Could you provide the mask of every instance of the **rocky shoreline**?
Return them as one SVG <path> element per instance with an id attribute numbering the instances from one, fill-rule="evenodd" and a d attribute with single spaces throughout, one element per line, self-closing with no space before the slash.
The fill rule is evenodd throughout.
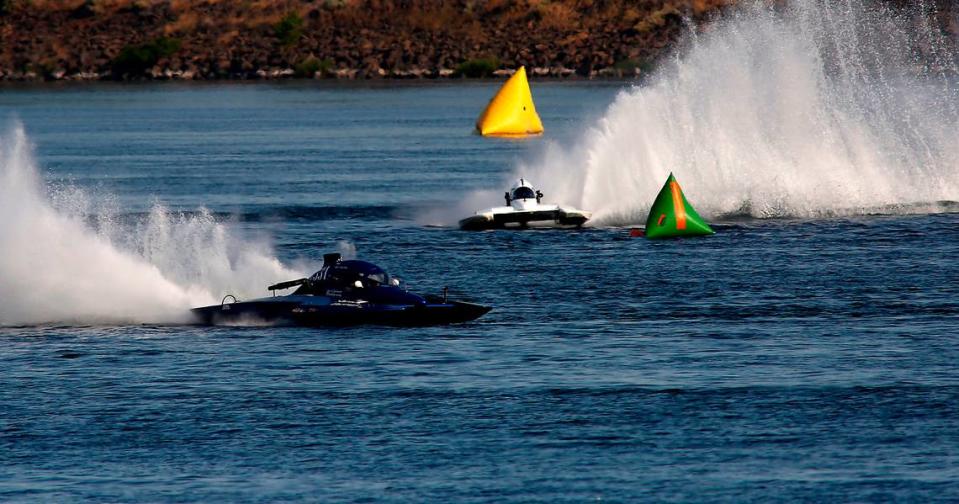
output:
<path id="1" fill-rule="evenodd" d="M 639 3 L 626 0 L 489 1 L 383 0 L 253 0 L 238 2 L 222 0 L 0 0 L 0 80 L 28 81 L 284 79 L 291 78 L 370 79 L 433 79 L 463 77 L 504 77 L 523 64 L 534 78 L 565 78 L 632 77 L 647 71 L 684 32 L 689 24 L 707 19 L 734 0 L 655 0 Z"/>
<path id="2" fill-rule="evenodd" d="M 194 70 L 174 70 L 169 68 L 149 69 L 142 75 L 132 78 L 117 79 L 112 71 L 96 72 L 81 72 L 69 74 L 63 71 L 55 71 L 49 74 L 41 74 L 31 71 L 21 72 L 0 70 L 0 81 L 23 82 L 52 81 L 101 81 L 124 80 L 180 80 L 184 81 L 199 80 L 274 80 L 301 78 L 324 79 L 444 79 L 461 78 L 454 69 L 439 68 L 435 69 L 384 70 L 379 68 L 375 74 L 364 73 L 360 68 L 341 68 L 328 72 L 316 72 L 311 76 L 298 75 L 294 68 L 259 69 L 250 73 L 222 75 L 210 75 Z M 627 71 L 614 68 L 604 68 L 592 71 L 586 76 L 579 75 L 574 70 L 563 67 L 534 67 L 527 70 L 530 75 L 540 78 L 557 78 L 566 79 L 589 78 L 615 78 L 638 77 L 642 72 L 637 68 Z M 515 73 L 516 69 L 498 69 L 483 77 L 506 78 Z"/>
<path id="3" fill-rule="evenodd" d="M 0 81 L 199 80 L 338 79 L 390 79 L 505 78 L 522 64 L 533 78 L 575 79 L 637 77 L 647 72 L 693 29 L 702 30 L 740 0 L 522 0 L 241 0 L 0 0 Z M 927 0 L 931 21 L 953 43 L 959 35 L 958 9 L 948 0 Z M 901 0 L 884 0 L 893 5 Z"/>

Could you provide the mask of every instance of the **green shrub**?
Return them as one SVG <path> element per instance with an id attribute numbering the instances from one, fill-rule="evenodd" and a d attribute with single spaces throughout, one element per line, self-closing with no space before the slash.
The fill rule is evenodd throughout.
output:
<path id="1" fill-rule="evenodd" d="M 622 60 L 617 62 L 613 65 L 613 69 L 620 75 L 626 75 L 630 76 L 634 74 L 637 68 L 641 68 L 641 65 L 638 61 L 630 59 Z"/>
<path id="2" fill-rule="evenodd" d="M 302 77 L 311 78 L 318 72 L 325 74 L 327 74 L 332 70 L 334 63 L 331 59 L 327 58 L 322 60 L 316 57 L 311 55 L 295 65 L 294 69 L 296 77 Z"/>
<path id="3" fill-rule="evenodd" d="M 150 42 L 136 46 L 125 46 L 114 60 L 112 64 L 112 72 L 115 78 L 143 76 L 147 70 L 156 65 L 160 58 L 172 55 L 180 49 L 181 43 L 178 39 L 161 37 Z"/>
<path id="4" fill-rule="evenodd" d="M 152 43 L 148 44 L 160 57 L 169 57 L 178 51 L 181 46 L 181 41 L 175 38 L 161 37 L 154 40 Z"/>
<path id="5" fill-rule="evenodd" d="M 618 74 L 629 76 L 633 76 L 638 68 L 640 72 L 640 75 L 645 75 L 653 71 L 655 64 L 647 60 L 640 61 L 629 59 L 616 62 L 613 66 L 613 69 L 616 70 Z"/>
<path id="6" fill-rule="evenodd" d="M 53 80 L 53 75 L 55 71 L 55 65 L 49 61 L 43 61 L 45 62 L 34 63 L 29 66 L 30 69 L 44 80 Z"/>
<path id="7" fill-rule="evenodd" d="M 274 27 L 275 35 L 280 42 L 285 46 L 290 46 L 296 43 L 300 39 L 303 34 L 303 18 L 298 14 L 294 12 L 290 12 L 279 21 Z"/>
<path id="8" fill-rule="evenodd" d="M 457 66 L 454 72 L 454 76 L 462 77 L 475 78 L 490 77 L 499 66 L 499 61 L 495 58 L 480 58 L 466 61 Z"/>

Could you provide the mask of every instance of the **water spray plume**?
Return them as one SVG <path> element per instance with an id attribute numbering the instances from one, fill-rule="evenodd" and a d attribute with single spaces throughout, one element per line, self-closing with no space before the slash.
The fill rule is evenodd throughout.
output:
<path id="1" fill-rule="evenodd" d="M 959 84 L 954 44 L 929 24 L 922 4 L 897 10 L 885 2 L 800 0 L 778 8 L 759 2 L 730 13 L 706 33 L 693 37 L 675 59 L 664 64 L 651 82 L 622 92 L 604 115 L 578 142 L 569 147 L 551 145 L 540 159 L 519 166 L 516 173 L 538 181 L 552 199 L 594 211 L 594 222 L 605 224 L 641 222 L 666 175 L 674 171 L 701 212 L 711 218 L 736 214 L 757 217 L 813 217 L 876 212 L 932 212 L 940 210 L 937 202 L 959 200 Z"/>
<path id="2" fill-rule="evenodd" d="M 48 323 L 180 323 L 190 321 L 189 307 L 216 302 L 225 290 L 240 294 L 262 293 L 265 285 L 278 279 L 302 276 L 282 266 L 265 247 L 236 240 L 205 211 L 196 216 L 173 215 L 157 205 L 147 219 L 130 228 L 112 224 L 105 218 L 95 230 L 83 216 L 91 204 L 79 189 L 59 190 L 52 199 L 39 176 L 24 129 L 18 125 L 0 139 L 0 233 L 0 325 Z"/>

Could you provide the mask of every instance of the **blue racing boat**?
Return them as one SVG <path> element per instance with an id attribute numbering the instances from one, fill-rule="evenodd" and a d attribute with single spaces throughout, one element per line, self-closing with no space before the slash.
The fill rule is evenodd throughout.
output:
<path id="1" fill-rule="evenodd" d="M 311 277 L 288 281 L 269 286 L 274 296 L 239 302 L 233 295 L 226 296 L 220 304 L 192 309 L 201 323 L 211 325 L 222 324 L 269 323 L 314 326 L 341 326 L 367 324 L 402 326 L 427 326 L 471 321 L 490 311 L 491 307 L 465 302 L 447 300 L 444 288 L 444 296 L 419 296 L 400 288 L 398 281 L 381 268 L 369 262 L 358 260 L 341 260 L 340 253 L 325 254 L 323 267 Z M 276 296 L 276 291 L 295 288 L 292 294 Z"/>

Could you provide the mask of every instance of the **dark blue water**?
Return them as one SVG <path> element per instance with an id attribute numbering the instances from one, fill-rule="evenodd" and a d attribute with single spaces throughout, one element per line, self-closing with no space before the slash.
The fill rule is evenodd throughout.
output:
<path id="1" fill-rule="evenodd" d="M 893 215 L 841 219 L 720 222 L 711 238 L 660 242 L 630 239 L 626 229 L 473 233 L 421 225 L 416 216 L 478 189 L 498 189 L 516 161 L 537 156 L 547 141 L 570 142 L 612 100 L 620 84 L 535 84 L 537 105 L 548 129 L 546 137 L 525 142 L 495 141 L 470 135 L 471 123 L 492 92 L 493 83 L 398 87 L 290 86 L 128 86 L 0 90 L 0 117 L 18 116 L 33 142 L 42 173 L 55 187 L 78 186 L 93 195 L 114 198 L 123 218 L 136 221 L 158 200 L 174 210 L 210 209 L 232 229 L 270 238 L 281 261 L 315 260 L 345 239 L 360 255 L 397 273 L 417 292 L 437 292 L 448 284 L 452 294 L 495 305 L 493 312 L 471 324 L 423 329 L 362 328 L 324 329 L 61 324 L 0 328 L 0 501 L 346 501 L 466 502 L 955 501 L 959 498 L 959 337 L 959 214 Z"/>

